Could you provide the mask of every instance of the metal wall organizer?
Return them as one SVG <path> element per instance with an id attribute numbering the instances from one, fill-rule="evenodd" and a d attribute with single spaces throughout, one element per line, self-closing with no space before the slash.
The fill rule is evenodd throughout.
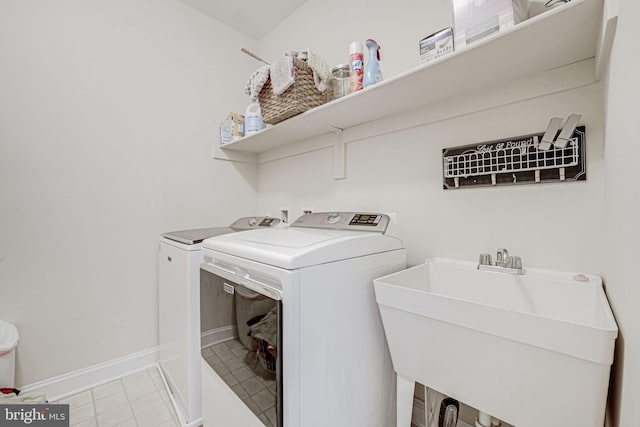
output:
<path id="1" fill-rule="evenodd" d="M 443 149 L 443 189 L 453 189 L 475 186 L 489 186 L 554 182 L 572 182 L 586 180 L 585 126 L 575 127 L 580 116 L 572 115 L 562 131 L 556 138 L 562 120 L 558 125 L 557 119 L 553 119 L 547 132 L 475 144 Z"/>

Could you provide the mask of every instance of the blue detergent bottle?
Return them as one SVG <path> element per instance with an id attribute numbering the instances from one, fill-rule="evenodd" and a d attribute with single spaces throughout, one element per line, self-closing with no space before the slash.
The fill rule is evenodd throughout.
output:
<path id="1" fill-rule="evenodd" d="M 365 68 L 363 79 L 363 88 L 373 85 L 383 80 L 383 76 L 380 65 L 380 47 L 376 41 L 372 39 L 367 39 L 365 43 L 368 49 L 369 55 L 368 63 Z"/>

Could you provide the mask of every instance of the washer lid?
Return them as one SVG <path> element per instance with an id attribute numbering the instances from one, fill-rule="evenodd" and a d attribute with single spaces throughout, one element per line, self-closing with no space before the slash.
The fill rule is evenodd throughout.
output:
<path id="1" fill-rule="evenodd" d="M 399 249 L 403 247 L 399 239 L 376 232 L 292 227 L 288 228 L 253 230 L 220 236 L 205 240 L 203 244 L 204 248 L 221 252 L 243 258 L 286 269 L 294 269 Z"/>
<path id="2" fill-rule="evenodd" d="M 175 231 L 162 234 L 162 237 L 181 243 L 188 245 L 194 245 L 199 243 L 208 238 L 243 230 L 248 230 L 258 228 L 269 228 L 278 226 L 281 220 L 270 217 L 254 216 L 252 217 L 242 217 L 238 219 L 228 227 L 205 228 Z"/>
<path id="3" fill-rule="evenodd" d="M 205 228 L 175 231 L 162 234 L 162 237 L 188 245 L 194 245 L 199 243 L 208 238 L 234 232 L 234 230 L 228 227 L 218 227 L 214 228 Z"/>

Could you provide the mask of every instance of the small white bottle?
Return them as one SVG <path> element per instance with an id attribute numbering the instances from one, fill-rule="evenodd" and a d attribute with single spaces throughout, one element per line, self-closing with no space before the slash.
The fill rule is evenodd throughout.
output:
<path id="1" fill-rule="evenodd" d="M 244 131 L 245 136 L 250 136 L 248 135 L 254 134 L 262 130 L 265 126 L 262 118 L 261 111 L 259 103 L 255 102 L 248 106 L 245 112 Z"/>

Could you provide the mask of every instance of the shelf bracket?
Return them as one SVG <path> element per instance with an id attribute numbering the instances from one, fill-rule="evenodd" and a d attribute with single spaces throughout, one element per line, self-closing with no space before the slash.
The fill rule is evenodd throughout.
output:
<path id="1" fill-rule="evenodd" d="M 596 78 L 599 82 L 601 80 L 609 64 L 610 56 L 614 41 L 615 35 L 617 29 L 618 13 L 618 0 L 605 0 L 603 7 L 604 8 L 600 32 L 596 48 Z"/>
<path id="2" fill-rule="evenodd" d="M 343 129 L 338 128 L 330 126 L 333 130 L 335 134 L 336 138 L 334 144 L 334 151 L 333 155 L 334 163 L 334 179 L 337 180 L 346 178 L 345 163 L 345 159 L 346 155 L 345 150 L 345 146 L 343 136 Z"/>

